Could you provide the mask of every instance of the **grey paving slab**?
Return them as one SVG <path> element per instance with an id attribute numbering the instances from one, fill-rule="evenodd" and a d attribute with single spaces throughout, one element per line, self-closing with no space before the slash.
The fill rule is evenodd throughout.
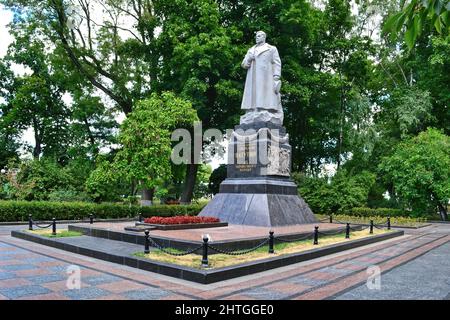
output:
<path id="1" fill-rule="evenodd" d="M 27 286 L 23 286 L 8 288 L 4 288 L 0 289 L 0 294 L 7 297 L 11 299 L 17 299 L 22 297 L 36 295 L 41 294 L 45 294 L 51 292 L 49 289 L 36 285 L 31 285 Z"/>
<path id="2" fill-rule="evenodd" d="M 122 280 L 121 278 L 106 274 L 101 274 L 103 275 L 95 276 L 83 277 L 83 282 L 87 283 L 91 285 L 96 285 L 109 283 Z"/>
<path id="3" fill-rule="evenodd" d="M 344 300 L 372 299 L 376 300 L 395 299 L 444 299 L 449 297 L 450 293 L 450 242 L 444 245 L 432 250 L 424 255 L 413 260 L 386 273 L 381 275 L 381 290 L 368 289 L 365 284 L 340 295 L 335 299 Z"/>
<path id="4" fill-rule="evenodd" d="M 67 276 L 65 276 L 61 274 L 49 274 L 51 275 L 32 276 L 27 277 L 28 280 L 36 284 L 41 284 L 45 283 L 54 282 L 58 281 L 67 280 Z"/>
<path id="5" fill-rule="evenodd" d="M 4 280 L 16 278 L 15 274 L 11 272 L 7 272 L 3 271 L 2 270 L 0 267 L 0 280 Z"/>
<path id="6" fill-rule="evenodd" d="M 35 265 L 29 264 L 16 264 L 14 265 L 6 265 L 1 267 L 1 269 L 8 271 L 13 271 L 28 270 L 35 269 L 36 267 Z"/>
<path id="7" fill-rule="evenodd" d="M 145 288 L 147 289 L 139 290 L 134 290 L 128 291 L 122 294 L 124 296 L 130 299 L 137 300 L 145 300 L 160 299 L 164 297 L 169 296 L 171 293 L 167 291 L 161 289 L 155 288 Z"/>
<path id="8" fill-rule="evenodd" d="M 307 278 L 309 277 L 302 275 L 298 275 L 300 276 L 294 276 L 287 279 L 286 281 L 295 284 L 299 284 L 311 286 L 319 286 L 324 284 L 328 281 L 324 280 L 315 279 Z"/>
<path id="9" fill-rule="evenodd" d="M 94 299 L 109 295 L 112 293 L 108 291 L 100 288 L 94 287 L 86 287 L 84 288 L 67 290 L 63 292 L 64 295 L 72 299 L 81 300 Z"/>
<path id="10" fill-rule="evenodd" d="M 246 290 L 240 293 L 240 294 L 259 300 L 279 300 L 283 299 L 290 294 L 283 293 L 273 290 L 267 290 L 267 288 L 261 287 L 256 287 L 249 290 Z"/>

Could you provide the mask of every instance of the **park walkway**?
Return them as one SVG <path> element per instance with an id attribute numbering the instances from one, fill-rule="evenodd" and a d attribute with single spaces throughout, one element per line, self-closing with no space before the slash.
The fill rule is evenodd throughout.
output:
<path id="1" fill-rule="evenodd" d="M 305 262 L 252 275 L 208 285 L 197 284 L 91 258 L 48 247 L 11 237 L 9 232 L 13 229 L 23 229 L 25 226 L 0 226 L 0 299 L 153 299 L 298 299 L 450 299 L 450 224 L 435 224 L 431 226 L 415 230 L 405 229 L 405 236 Z M 67 268 L 72 265 L 80 266 L 81 274 L 81 289 L 67 289 L 66 282 L 68 277 Z M 381 290 L 369 290 L 366 283 L 368 277 L 367 268 L 375 265 L 381 269 Z"/>

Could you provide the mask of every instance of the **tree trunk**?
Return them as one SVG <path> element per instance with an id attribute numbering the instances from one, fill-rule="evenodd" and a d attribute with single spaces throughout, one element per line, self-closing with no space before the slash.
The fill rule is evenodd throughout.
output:
<path id="1" fill-rule="evenodd" d="M 199 166 L 198 164 L 194 164 L 190 163 L 192 164 L 187 164 L 184 188 L 181 196 L 180 203 L 183 204 L 190 204 L 192 200 L 194 188 L 195 186 L 196 178 Z"/>
<path id="2" fill-rule="evenodd" d="M 34 130 L 35 146 L 33 149 L 33 158 L 38 160 L 42 151 L 42 141 L 41 137 L 39 133 L 39 130 L 36 124 L 35 123 L 33 128 Z"/>
<path id="3" fill-rule="evenodd" d="M 447 221 L 448 219 L 447 208 L 443 205 L 440 203 L 438 203 L 438 206 L 442 222 L 443 221 Z"/>
<path id="4" fill-rule="evenodd" d="M 144 188 L 142 191 L 141 205 L 144 206 L 149 206 L 153 204 L 153 200 L 155 188 L 150 189 Z"/>

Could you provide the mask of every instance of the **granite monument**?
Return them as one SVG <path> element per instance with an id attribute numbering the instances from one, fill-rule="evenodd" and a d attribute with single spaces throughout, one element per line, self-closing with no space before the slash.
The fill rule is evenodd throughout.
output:
<path id="1" fill-rule="evenodd" d="M 246 112 L 240 119 L 240 124 L 235 127 L 229 142 L 228 151 L 227 179 L 221 183 L 220 190 L 201 212 L 200 216 L 213 216 L 231 224 L 261 226 L 269 227 L 311 223 L 318 222 L 306 202 L 298 195 L 297 186 L 290 178 L 291 170 L 291 147 L 289 143 L 289 136 L 283 126 L 283 112 L 280 93 L 281 85 L 281 61 L 276 47 L 266 43 L 266 34 L 260 30 L 256 34 L 256 44 L 249 49 L 242 62 L 242 67 L 247 70 L 244 92 L 241 107 Z"/>

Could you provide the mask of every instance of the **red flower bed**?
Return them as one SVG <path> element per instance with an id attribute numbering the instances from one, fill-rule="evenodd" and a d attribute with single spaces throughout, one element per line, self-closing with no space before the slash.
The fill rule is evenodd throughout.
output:
<path id="1" fill-rule="evenodd" d="M 186 216 L 163 217 L 162 217 L 155 216 L 148 218 L 147 217 L 144 221 L 145 223 L 154 224 L 166 225 L 183 224 L 190 224 L 211 223 L 215 223 L 220 222 L 220 219 L 214 217 L 210 217 Z"/>

